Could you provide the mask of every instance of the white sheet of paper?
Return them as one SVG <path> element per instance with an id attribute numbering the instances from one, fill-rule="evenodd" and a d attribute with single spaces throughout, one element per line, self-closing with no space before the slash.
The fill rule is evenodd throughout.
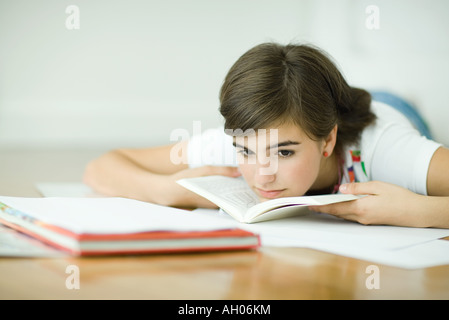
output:
<path id="1" fill-rule="evenodd" d="M 407 247 L 416 244 L 449 236 L 449 229 L 427 228 L 414 228 L 390 226 L 367 226 L 354 222 L 344 220 L 325 214 L 319 214 L 309 211 L 309 213 L 302 216 L 269 221 L 252 224 L 247 224 L 239 223 L 239 227 L 251 231 L 262 234 L 262 245 L 272 245 L 267 239 L 273 237 L 285 239 L 285 245 L 288 246 L 289 241 L 293 240 L 297 243 L 303 240 L 305 244 L 316 243 L 337 243 L 342 245 L 370 247 L 384 249 L 398 249 Z M 219 210 L 213 210 L 197 209 L 195 212 L 199 211 L 220 217 L 225 220 L 232 220 L 232 218 L 225 213 Z"/>
<path id="2" fill-rule="evenodd" d="M 314 249 L 354 258 L 397 267 L 409 269 L 421 268 L 449 264 L 449 241 L 437 239 L 449 236 L 449 229 L 419 228 L 412 228 L 389 226 L 366 226 L 356 223 L 336 218 L 332 216 L 311 212 L 308 215 L 253 224 L 239 224 L 239 227 L 260 234 L 262 246 L 285 247 L 301 247 Z M 216 210 L 196 209 L 206 214 L 212 215 L 227 220 L 233 219 L 222 211 Z"/>
<path id="3" fill-rule="evenodd" d="M 80 182 L 66 182 L 62 183 L 50 182 L 40 182 L 35 184 L 38 191 L 45 197 L 104 197 L 103 195 L 99 194 L 85 184 Z"/>
<path id="4" fill-rule="evenodd" d="M 449 241 L 445 240 L 432 240 L 427 242 L 417 244 L 404 248 L 396 250 L 385 250 L 373 248 L 362 248 L 357 246 L 353 247 L 341 246 L 330 244 L 322 247 L 318 246 L 314 246 L 314 249 L 363 260 L 375 263 L 397 267 L 407 269 L 417 269 L 449 264 Z"/>
<path id="5" fill-rule="evenodd" d="M 0 224 L 0 256 L 9 257 L 29 257 L 52 258 L 56 258 L 67 257 L 68 255 L 62 251 L 58 250 L 46 245 L 42 242 Z"/>
<path id="6" fill-rule="evenodd" d="M 283 219 L 257 224 L 245 226 L 249 230 L 267 235 L 280 236 L 287 239 L 303 240 L 308 242 L 313 241 L 321 243 L 337 243 L 350 246 L 356 246 L 371 247 L 383 249 L 399 249 L 412 245 L 449 236 L 449 229 L 425 228 L 414 228 L 390 226 L 368 226 L 336 218 L 329 215 L 311 213 L 305 216 Z"/>

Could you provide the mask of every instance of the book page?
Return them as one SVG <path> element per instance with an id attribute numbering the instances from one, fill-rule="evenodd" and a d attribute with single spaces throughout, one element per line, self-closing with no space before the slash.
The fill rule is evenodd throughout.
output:
<path id="1" fill-rule="evenodd" d="M 290 197 L 279 198 L 261 202 L 257 196 L 246 183 L 243 177 L 235 178 L 223 176 L 208 176 L 204 177 L 190 178 L 178 180 L 177 183 L 211 201 L 232 216 L 239 222 L 250 223 L 282 218 L 295 215 L 300 214 L 299 210 L 290 207 L 294 207 L 314 205 L 323 205 L 333 203 L 358 199 L 360 196 L 344 194 L 334 194 L 310 196 Z M 275 209 L 275 212 L 270 212 Z"/>
<path id="2" fill-rule="evenodd" d="M 259 200 L 255 193 L 250 189 L 242 177 L 234 178 L 223 176 L 208 176 L 204 177 L 184 179 L 177 181 L 179 184 L 211 201 L 224 210 L 229 214 L 239 221 L 242 221 L 243 217 L 248 209 L 259 203 Z"/>
<path id="3" fill-rule="evenodd" d="M 261 221 L 262 219 L 258 218 L 262 215 L 268 215 L 262 220 L 267 220 L 276 219 L 281 217 L 295 215 L 294 209 L 289 208 L 292 207 L 297 207 L 301 206 L 306 207 L 310 205 L 324 205 L 334 203 L 359 199 L 364 196 L 348 194 L 328 194 L 326 195 L 303 196 L 297 197 L 287 197 L 274 199 L 262 202 L 249 209 L 247 215 L 247 221 Z M 276 210 L 276 212 L 272 212 L 272 210 Z"/>

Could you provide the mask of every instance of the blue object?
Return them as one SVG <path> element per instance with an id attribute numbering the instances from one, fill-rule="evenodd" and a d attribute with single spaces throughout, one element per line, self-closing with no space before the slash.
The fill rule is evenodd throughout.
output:
<path id="1" fill-rule="evenodd" d="M 410 103 L 396 95 L 393 94 L 386 91 L 371 91 L 372 99 L 389 105 L 393 107 L 405 115 L 411 122 L 414 126 L 421 134 L 429 139 L 432 139 L 432 136 L 428 126 L 422 117 L 414 106 Z"/>

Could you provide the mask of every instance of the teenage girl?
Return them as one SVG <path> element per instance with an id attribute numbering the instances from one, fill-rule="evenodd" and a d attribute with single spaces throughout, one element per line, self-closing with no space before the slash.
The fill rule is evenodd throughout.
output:
<path id="1" fill-rule="evenodd" d="M 212 203 L 176 184 L 177 179 L 209 175 L 242 176 L 261 200 L 310 194 L 345 193 L 368 195 L 361 199 L 324 206 L 309 208 L 364 224 L 381 224 L 405 226 L 449 228 L 449 149 L 428 138 L 412 119 L 416 112 L 399 108 L 397 104 L 376 101 L 368 91 L 349 86 L 329 56 L 321 50 L 310 45 L 281 45 L 274 43 L 264 43 L 253 48 L 241 56 L 229 70 L 220 91 L 220 111 L 225 120 L 224 127 L 209 130 L 177 144 L 141 149 L 124 149 L 114 150 L 94 160 L 86 166 L 85 182 L 101 194 L 127 197 L 169 206 L 188 207 L 215 207 Z M 235 162 L 224 161 L 231 152 L 235 157 Z"/>

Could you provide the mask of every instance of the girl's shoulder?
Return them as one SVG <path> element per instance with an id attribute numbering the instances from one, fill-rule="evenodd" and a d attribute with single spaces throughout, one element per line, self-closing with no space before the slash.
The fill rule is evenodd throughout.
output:
<path id="1" fill-rule="evenodd" d="M 362 133 L 358 148 L 369 149 L 368 153 L 374 149 L 381 139 L 388 144 L 389 141 L 394 142 L 400 137 L 413 139 L 422 135 L 406 114 L 392 106 L 378 101 L 372 101 L 371 108 L 376 117 L 376 121 L 372 124 L 366 127 Z M 356 146 L 350 146 L 353 148 Z"/>
<path id="2" fill-rule="evenodd" d="M 414 127 L 411 121 L 406 115 L 406 114 L 392 106 L 382 102 L 376 101 L 371 102 L 371 108 L 373 112 L 377 118 L 373 126 L 377 129 L 381 129 L 387 126 L 392 125 L 402 125 L 410 128 L 414 128 Z"/>
<path id="3" fill-rule="evenodd" d="M 434 152 L 441 144 L 427 138 L 421 134 L 404 113 L 385 103 L 372 101 L 372 111 L 376 114 L 377 118 L 375 122 L 364 129 L 359 143 L 344 148 L 343 152 L 348 181 L 360 181 L 379 180 L 396 184 L 412 189 L 419 193 L 424 193 L 426 184 L 425 178 L 430 160 Z"/>

